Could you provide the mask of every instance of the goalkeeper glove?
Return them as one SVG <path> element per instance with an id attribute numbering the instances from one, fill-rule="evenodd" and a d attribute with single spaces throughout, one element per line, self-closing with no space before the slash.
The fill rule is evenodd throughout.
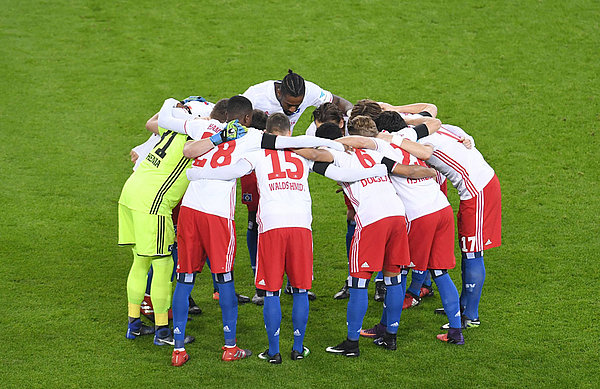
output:
<path id="1" fill-rule="evenodd" d="M 190 96 L 180 102 L 182 102 L 182 104 L 186 104 L 192 101 L 206 102 L 206 101 L 203 97 L 199 96 Z"/>
<path id="2" fill-rule="evenodd" d="M 241 125 L 237 119 L 228 123 L 225 129 L 220 132 L 215 134 L 210 137 L 211 142 L 216 146 L 224 142 L 237 139 L 243 136 L 247 133 L 247 128 Z"/>

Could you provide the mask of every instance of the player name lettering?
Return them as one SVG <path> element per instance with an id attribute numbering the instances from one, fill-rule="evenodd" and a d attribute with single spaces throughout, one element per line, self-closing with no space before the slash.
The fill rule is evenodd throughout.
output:
<path id="1" fill-rule="evenodd" d="M 415 184 L 426 180 L 433 179 L 430 177 L 424 177 L 426 178 L 421 178 L 417 179 L 407 178 L 407 183 L 410 184 Z"/>
<path id="2" fill-rule="evenodd" d="M 156 167 L 159 167 L 161 160 L 156 157 L 152 154 L 148 154 L 146 158 L 150 163 Z"/>
<path id="3" fill-rule="evenodd" d="M 365 179 L 360 180 L 362 187 L 364 187 L 370 184 L 389 181 L 389 177 L 387 176 L 381 176 L 377 177 L 372 177 Z"/>
<path id="4" fill-rule="evenodd" d="M 304 187 L 302 183 L 291 182 L 287 181 L 282 181 L 284 182 L 279 182 L 269 183 L 269 188 L 271 191 L 282 190 L 290 190 L 303 191 Z"/>

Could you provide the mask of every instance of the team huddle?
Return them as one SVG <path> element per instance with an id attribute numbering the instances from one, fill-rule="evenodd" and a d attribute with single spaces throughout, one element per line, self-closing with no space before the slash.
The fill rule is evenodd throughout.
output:
<path id="1" fill-rule="evenodd" d="M 336 298 L 348 298 L 346 339 L 325 351 L 350 357 L 359 356 L 359 336 L 373 338 L 374 344 L 389 350 L 396 350 L 396 336 L 402 310 L 418 304 L 422 296 L 431 294 L 431 281 L 436 283 L 444 308 L 437 310 L 449 319 L 438 339 L 451 344 L 464 345 L 463 329 L 480 326 L 478 307 L 485 275 L 483 251 L 501 244 L 501 197 L 498 179 L 475 146 L 474 140 L 460 128 L 439 122 L 435 105 L 423 103 L 396 106 L 364 99 L 353 104 L 290 71 L 281 81 L 268 81 L 252 86 L 243 93 L 213 104 L 196 95 L 182 101 L 166 99 L 159 112 L 147 121 L 146 128 L 157 135 L 135 150 L 135 170 L 125 184 L 119 200 L 119 245 L 131 245 L 134 258 L 127 282 L 128 302 L 127 339 L 153 333 L 155 345 L 173 345 L 172 366 L 182 366 L 190 358 L 184 346 L 195 339 L 186 334 L 187 315 L 198 309 L 190 295 L 198 272 L 209 265 L 222 314 L 224 341 L 222 360 L 232 361 L 249 357 L 252 352 L 237 345 L 236 328 L 240 295 L 236 294 L 233 271 L 236 250 L 235 213 L 237 178 L 242 179 L 242 201 L 248 206 L 247 244 L 255 277 L 256 294 L 251 301 L 262 306 L 269 347 L 257 356 L 273 364 L 282 363 L 279 341 L 281 319 L 280 294 L 285 273 L 289 283 L 284 289 L 293 295 L 292 319 L 294 339 L 291 360 L 305 359 L 311 351 L 303 344 L 307 326 L 313 276 L 312 205 L 308 181 L 309 171 L 339 182 L 345 196 L 347 208 L 348 277 Z M 455 234 L 454 214 L 445 194 L 446 179 L 458 190 L 460 201 L 457 222 L 461 260 L 462 289 L 460 294 L 447 272 L 455 266 L 454 248 Z M 362 329 L 368 303 L 367 288 L 374 272 L 377 276 L 377 300 L 384 301 L 381 321 L 369 329 Z M 291 136 L 296 122 L 309 105 L 316 107 L 307 135 Z M 141 308 L 149 291 L 155 327 L 144 325 L 141 319 Z M 412 268 L 412 283 L 407 287 L 407 274 Z M 177 284 L 171 298 L 173 276 Z M 172 307 L 173 328 L 168 327 Z"/>

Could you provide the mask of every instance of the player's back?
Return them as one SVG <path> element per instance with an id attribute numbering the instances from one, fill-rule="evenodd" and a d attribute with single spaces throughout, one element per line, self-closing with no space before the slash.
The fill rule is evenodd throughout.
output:
<path id="1" fill-rule="evenodd" d="M 405 209 L 401 200 L 397 195 L 388 175 L 383 175 L 365 179 L 351 183 L 342 183 L 343 190 L 350 200 L 356 212 L 356 220 L 362 227 L 387 217 L 405 215 Z M 332 152 L 334 155 L 334 162 L 337 166 L 358 169 L 368 169 L 381 162 L 383 155 L 374 150 L 356 149 L 353 154 L 349 154 L 338 152 Z"/>
<path id="2" fill-rule="evenodd" d="M 236 180 L 215 180 L 203 179 L 191 182 L 183 198 L 182 205 L 203 212 L 230 219 L 234 218 L 236 195 Z M 254 128 L 248 128 L 247 134 L 241 138 L 227 142 L 222 143 L 217 147 L 194 160 L 191 167 L 210 169 L 234 164 L 247 153 L 260 149 L 262 133 Z M 214 131 L 207 130 L 200 138 L 207 138 L 214 134 Z"/>
<path id="3" fill-rule="evenodd" d="M 151 214 L 170 215 L 172 210 L 181 199 L 189 183 L 184 171 L 189 167 L 192 161 L 183 156 L 183 148 L 189 136 L 160 128 L 161 139 L 140 164 L 136 170 L 128 179 L 123 188 L 119 201 L 122 204 L 134 210 Z"/>
<path id="4" fill-rule="evenodd" d="M 434 149 L 433 155 L 427 162 L 447 177 L 447 178 L 457 189 L 462 200 L 469 199 L 473 197 L 487 185 L 494 175 L 494 171 L 475 147 L 467 149 L 461 141 L 462 137 L 469 136 L 465 131 L 456 126 L 448 125 L 444 124 L 437 132 L 418 141 L 423 144 L 430 144 Z"/>
<path id="5" fill-rule="evenodd" d="M 256 173 L 257 183 L 260 196 L 257 218 L 260 233 L 276 228 L 297 227 L 310 229 L 312 221 L 311 200 L 308 183 L 308 176 L 311 163 L 304 158 L 288 150 L 260 150 L 252 154 L 248 159 Z"/>
<path id="6" fill-rule="evenodd" d="M 427 177 L 427 178 L 414 179 L 395 175 L 390 175 L 391 181 L 395 189 L 397 194 L 401 199 L 405 207 L 407 220 L 411 221 L 422 216 L 436 212 L 450 205 L 446 197 L 442 192 L 439 185 L 434 178 Z M 412 155 L 395 144 L 386 144 L 389 150 L 380 150 L 386 157 L 391 158 L 405 165 L 415 165 L 427 167 L 426 163 Z"/>

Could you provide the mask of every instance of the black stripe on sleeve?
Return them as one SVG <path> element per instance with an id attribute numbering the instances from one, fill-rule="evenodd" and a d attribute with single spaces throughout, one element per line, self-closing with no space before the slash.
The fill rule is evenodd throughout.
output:
<path id="1" fill-rule="evenodd" d="M 328 167 L 331 163 L 325 162 L 315 162 L 313 165 L 313 172 L 314 172 L 321 175 L 325 175 L 325 173 Z"/>
<path id="2" fill-rule="evenodd" d="M 388 173 L 392 173 L 393 170 L 395 165 L 396 165 L 396 161 L 386 157 L 384 157 L 381 162 L 382 164 L 386 166 Z"/>
<path id="3" fill-rule="evenodd" d="M 261 144 L 261 148 L 266 149 L 276 149 L 275 144 L 277 136 L 272 134 L 270 134 L 264 133 L 262 139 Z"/>
<path id="4" fill-rule="evenodd" d="M 415 125 L 414 129 L 417 135 L 417 139 L 419 139 L 425 137 L 429 135 L 429 131 L 427 126 L 424 124 L 420 124 L 416 126 Z"/>

